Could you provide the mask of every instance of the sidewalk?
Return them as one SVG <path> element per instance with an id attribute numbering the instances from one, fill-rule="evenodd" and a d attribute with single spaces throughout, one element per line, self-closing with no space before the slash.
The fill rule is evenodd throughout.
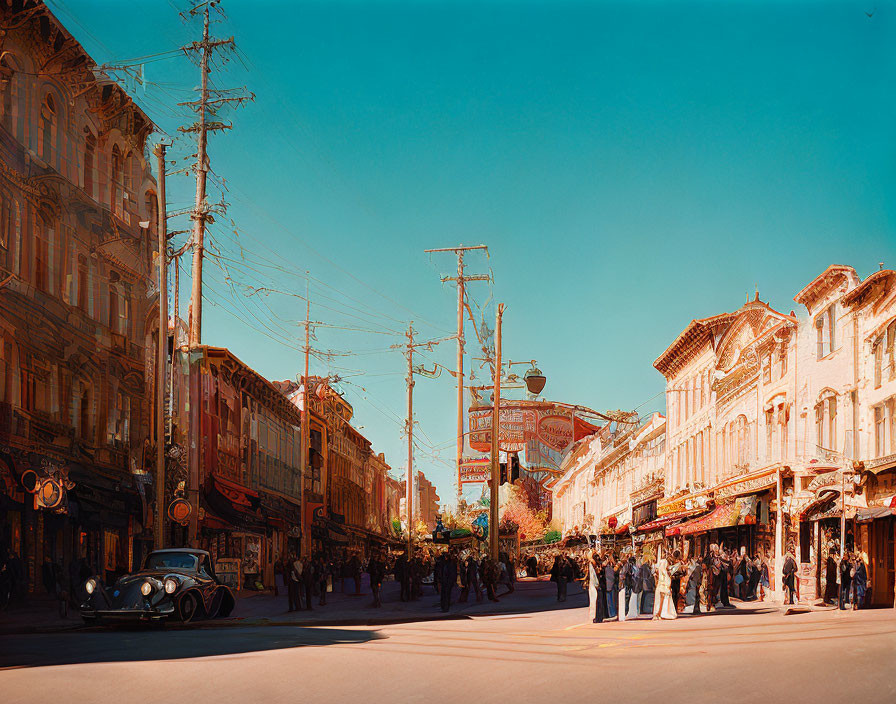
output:
<path id="1" fill-rule="evenodd" d="M 84 625 L 77 610 L 69 605 L 67 617 L 63 618 L 59 614 L 59 602 L 54 598 L 45 595 L 39 596 L 29 595 L 24 603 L 14 602 L 6 611 L 0 611 L 0 634 L 53 632 L 77 628 Z"/>
<path id="2" fill-rule="evenodd" d="M 313 598 L 312 611 L 287 612 L 288 600 L 284 590 L 276 597 L 271 592 L 240 594 L 234 611 L 230 618 L 210 620 L 185 626 L 176 623 L 168 624 L 168 628 L 211 628 L 274 625 L 313 626 L 380 625 L 420 621 L 467 618 L 482 616 L 519 614 L 587 606 L 587 596 L 578 583 L 570 585 L 567 603 L 557 603 L 555 585 L 544 577 L 537 580 L 528 578 L 517 580 L 513 594 L 506 594 L 506 586 L 499 587 L 499 602 L 489 602 L 483 593 L 483 600 L 477 603 L 472 593 L 466 603 L 458 603 L 460 587 L 453 589 L 451 609 L 445 614 L 440 609 L 439 596 L 431 585 L 423 586 L 423 594 L 417 601 L 400 602 L 400 584 L 388 580 L 383 586 L 381 597 L 383 605 L 378 609 L 373 609 L 367 574 L 362 579 L 361 596 L 354 595 L 354 581 L 345 580 L 346 593 L 341 592 L 339 581 L 334 585 L 335 591 L 327 594 L 327 605 L 319 606 L 319 596 Z M 25 605 L 12 605 L 9 610 L 0 613 L 0 634 L 52 632 L 86 628 L 76 610 L 70 610 L 67 618 L 60 618 L 56 601 L 45 597 L 32 597 Z"/>

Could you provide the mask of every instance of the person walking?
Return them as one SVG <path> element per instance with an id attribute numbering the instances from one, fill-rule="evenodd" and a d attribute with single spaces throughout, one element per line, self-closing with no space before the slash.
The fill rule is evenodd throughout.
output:
<path id="1" fill-rule="evenodd" d="M 656 600 L 652 620 L 659 620 L 662 618 L 676 618 L 677 616 L 675 609 L 670 607 L 672 597 L 670 565 L 663 555 L 662 548 L 660 548 L 660 556 L 655 565 L 656 577 Z"/>
<path id="2" fill-rule="evenodd" d="M 825 565 L 825 588 L 823 600 L 825 604 L 833 604 L 837 603 L 838 599 L 837 589 L 838 585 L 838 569 L 837 560 L 835 556 L 839 548 L 835 543 L 829 542 L 827 548 L 828 548 L 827 557 Z"/>
<path id="3" fill-rule="evenodd" d="M 797 570 L 797 564 L 789 548 L 786 552 L 782 570 L 784 590 L 787 604 L 794 604 L 794 595 L 796 587 L 795 583 Z"/>
<path id="4" fill-rule="evenodd" d="M 587 563 L 588 570 L 587 572 L 589 603 L 589 615 L 594 623 L 602 623 L 606 615 L 605 604 L 605 584 L 601 584 L 604 578 L 603 567 L 596 549 L 591 554 Z"/>
<path id="5" fill-rule="evenodd" d="M 733 562 L 733 582 L 735 589 L 734 593 L 742 601 L 747 601 L 748 577 L 748 562 L 746 554 L 746 548 L 742 546 L 739 553 L 735 555 Z"/>
<path id="6" fill-rule="evenodd" d="M 607 618 L 613 618 L 617 616 L 616 601 L 617 586 L 615 562 L 612 553 L 608 552 L 602 562 L 604 575 L 605 600 L 607 607 Z"/>
<path id="7" fill-rule="evenodd" d="M 370 584 L 373 595 L 373 608 L 379 608 L 382 606 L 381 599 L 381 589 L 385 574 L 385 564 L 382 558 L 378 552 L 374 552 L 369 560 L 367 568 L 370 580 Z"/>
<path id="8" fill-rule="evenodd" d="M 687 577 L 687 582 L 685 602 L 685 612 L 689 608 L 693 614 L 701 614 L 700 603 L 701 596 L 700 591 L 703 579 L 703 571 L 701 561 L 692 557 L 689 562 L 689 569 Z"/>
<path id="9" fill-rule="evenodd" d="M 294 552 L 290 554 L 286 564 L 286 578 L 288 597 L 288 611 L 291 612 L 302 610 L 301 588 L 302 582 L 302 562 Z"/>
<path id="10" fill-rule="evenodd" d="M 353 553 L 349 563 L 350 573 L 355 585 L 355 596 L 361 595 L 361 581 L 363 569 L 358 553 Z"/>
<path id="11" fill-rule="evenodd" d="M 462 591 L 459 600 L 461 602 L 466 602 L 471 588 L 475 593 L 477 602 L 482 602 L 482 591 L 479 578 L 479 568 L 476 561 L 472 555 L 468 555 L 463 564 L 461 571 L 461 575 Z"/>
<path id="12" fill-rule="evenodd" d="M 531 553 L 528 557 L 526 561 L 527 576 L 533 578 L 538 578 L 538 559 L 535 553 Z"/>
<path id="13" fill-rule="evenodd" d="M 867 568 L 863 557 L 860 552 L 856 552 L 854 556 L 853 565 L 851 572 L 851 583 L 853 610 L 858 610 L 863 607 L 865 599 L 867 586 Z"/>
<path id="14" fill-rule="evenodd" d="M 653 566 L 649 558 L 645 557 L 642 562 L 641 567 L 641 575 L 642 589 L 640 611 L 641 614 L 652 614 L 654 609 L 656 585 Z"/>
<path id="15" fill-rule="evenodd" d="M 452 548 L 444 558 L 442 563 L 440 593 L 441 608 L 442 612 L 448 612 L 450 608 L 451 598 L 453 589 L 456 584 L 458 575 L 458 566 L 456 554 Z"/>
<path id="16" fill-rule="evenodd" d="M 395 562 L 394 573 L 395 580 L 399 582 L 400 588 L 400 601 L 405 602 L 410 601 L 410 585 L 408 556 L 406 551 L 403 551 Z"/>
<path id="17" fill-rule="evenodd" d="M 852 566 L 850 553 L 847 551 L 840 562 L 839 569 L 840 582 L 839 609 L 845 610 L 850 598 Z"/>
<path id="18" fill-rule="evenodd" d="M 731 563 L 729 555 L 725 547 L 723 545 L 718 552 L 718 567 L 719 571 L 717 575 L 714 575 L 718 580 L 719 597 L 722 607 L 731 608 L 729 597 L 729 584 Z"/>
<path id="19" fill-rule="evenodd" d="M 313 593 L 315 582 L 315 570 L 316 566 L 314 560 L 308 559 L 303 564 L 303 568 L 301 574 L 302 585 L 304 589 L 305 601 L 305 610 L 312 610 Z"/>
<path id="20" fill-rule="evenodd" d="M 317 559 L 315 567 L 315 574 L 320 592 L 319 603 L 320 607 L 326 605 L 326 598 L 328 586 L 328 579 L 330 572 L 330 566 L 325 557 L 321 555 Z"/>
<path id="21" fill-rule="evenodd" d="M 617 612 L 619 622 L 625 621 L 627 617 L 628 593 L 627 581 L 628 563 L 624 555 L 616 563 Z"/>

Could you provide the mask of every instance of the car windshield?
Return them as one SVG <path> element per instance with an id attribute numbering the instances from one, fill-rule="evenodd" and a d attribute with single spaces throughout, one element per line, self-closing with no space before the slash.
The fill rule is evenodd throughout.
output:
<path id="1" fill-rule="evenodd" d="M 146 564 L 146 569 L 169 569 L 196 570 L 197 562 L 197 557 L 191 553 L 171 552 L 163 552 L 153 552 L 147 557 Z"/>

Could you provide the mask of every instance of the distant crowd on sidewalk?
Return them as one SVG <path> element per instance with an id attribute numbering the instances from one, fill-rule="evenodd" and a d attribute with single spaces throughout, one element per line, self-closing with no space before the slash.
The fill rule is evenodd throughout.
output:
<path id="1" fill-rule="evenodd" d="M 292 552 L 278 567 L 287 591 L 288 611 L 312 610 L 316 599 L 318 606 L 326 606 L 328 593 L 338 590 L 345 595 L 347 579 L 354 588 L 354 596 L 362 595 L 362 574 L 367 572 L 373 600 L 370 605 L 375 608 L 382 607 L 382 585 L 389 575 L 400 585 L 400 602 L 418 601 L 423 595 L 425 586 L 431 586 L 439 599 L 439 605 L 444 613 L 450 610 L 455 589 L 459 587 L 457 602 L 465 603 L 472 592 L 478 603 L 485 597 L 494 602 L 515 590 L 517 568 L 513 557 L 502 551 L 498 560 L 453 548 L 448 549 L 418 548 L 409 556 L 407 549 L 398 552 L 382 549 L 374 550 L 366 561 L 358 551 L 329 555 L 319 554 L 304 560 Z M 502 593 L 498 591 L 503 587 L 507 590 Z"/>

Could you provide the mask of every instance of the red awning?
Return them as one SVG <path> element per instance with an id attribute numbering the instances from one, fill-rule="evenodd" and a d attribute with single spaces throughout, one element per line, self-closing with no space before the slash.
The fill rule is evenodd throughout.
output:
<path id="1" fill-rule="evenodd" d="M 252 504 L 249 499 L 250 496 L 257 499 L 258 495 L 256 492 L 228 481 L 215 477 L 214 480 L 215 487 L 219 493 L 225 497 L 236 506 L 246 508 L 251 508 Z"/>
<path id="2" fill-rule="evenodd" d="M 696 510 L 678 512 L 663 517 L 647 523 L 642 524 L 637 527 L 637 532 L 642 533 L 649 532 L 660 529 L 687 518 L 695 516 L 703 511 L 703 509 L 694 509 Z"/>
<path id="3" fill-rule="evenodd" d="M 691 535 L 721 528 L 730 527 L 737 525 L 740 512 L 740 504 L 734 500 L 716 507 L 713 511 L 706 515 L 666 529 L 666 536 L 679 535 Z"/>

